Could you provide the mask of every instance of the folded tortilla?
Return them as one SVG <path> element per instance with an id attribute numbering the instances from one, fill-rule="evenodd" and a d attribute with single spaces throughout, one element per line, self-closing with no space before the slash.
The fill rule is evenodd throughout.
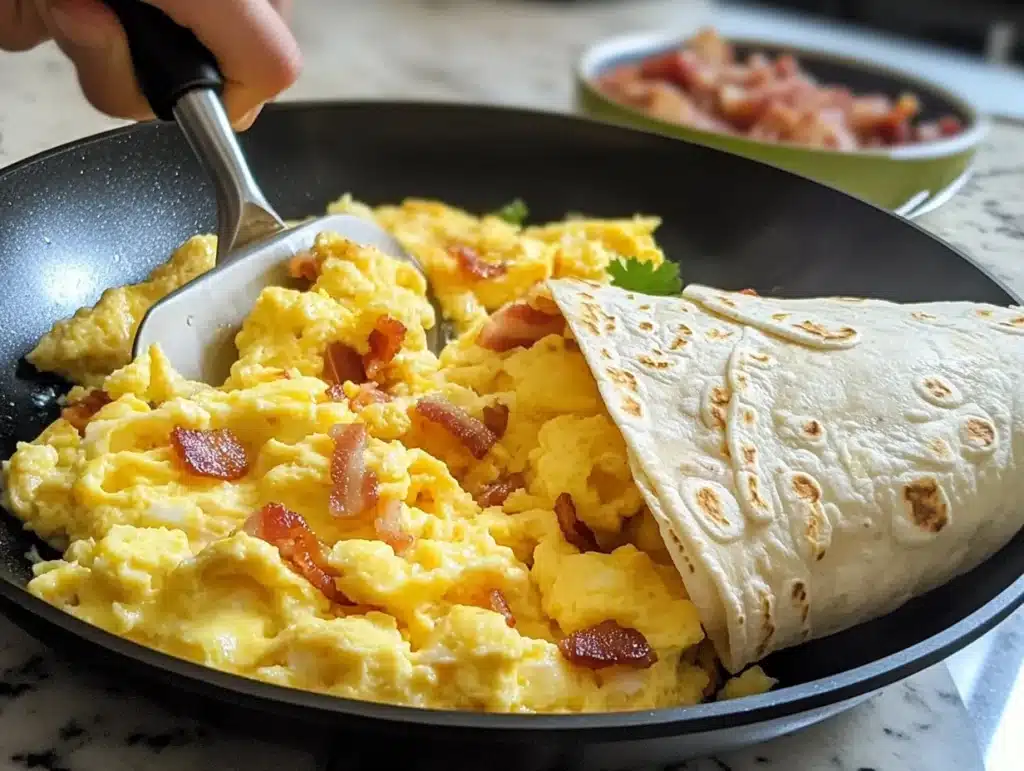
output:
<path id="1" fill-rule="evenodd" d="M 852 298 L 789 300 L 761 298 L 691 284 L 680 297 L 653 297 L 574 280 L 556 280 L 549 285 L 594 375 L 603 397 L 628 446 L 633 473 L 724 665 L 733 673 L 773 651 L 841 630 L 886 613 L 977 565 L 1007 543 L 1024 522 L 1024 311 L 962 302 L 905 305 Z"/>

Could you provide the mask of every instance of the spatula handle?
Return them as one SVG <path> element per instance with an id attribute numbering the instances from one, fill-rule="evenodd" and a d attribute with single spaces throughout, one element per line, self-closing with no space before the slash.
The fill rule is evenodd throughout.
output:
<path id="1" fill-rule="evenodd" d="M 173 109 L 181 97 L 194 90 L 204 88 L 220 93 L 223 87 L 223 78 L 215 57 L 196 37 L 192 31 L 179 25 L 157 8 L 140 0 L 103 0 L 117 15 L 126 33 L 137 80 L 155 115 L 164 120 L 174 120 Z"/>

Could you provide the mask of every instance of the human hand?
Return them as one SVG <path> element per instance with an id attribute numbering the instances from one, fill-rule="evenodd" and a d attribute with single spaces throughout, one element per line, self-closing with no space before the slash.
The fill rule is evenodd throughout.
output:
<path id="1" fill-rule="evenodd" d="M 205 3 L 192 0 L 146 0 L 184 27 L 190 28 L 216 57 L 225 78 L 224 103 L 235 129 L 249 128 L 265 102 L 273 98 L 295 81 L 301 68 L 301 54 L 285 20 L 293 0 L 217 0 Z M 0 0 L 0 48 L 13 51 L 27 50 L 51 37 L 74 64 L 83 93 L 94 107 L 110 116 L 139 120 L 154 117 L 137 84 L 125 35 L 114 13 L 101 0 Z"/>

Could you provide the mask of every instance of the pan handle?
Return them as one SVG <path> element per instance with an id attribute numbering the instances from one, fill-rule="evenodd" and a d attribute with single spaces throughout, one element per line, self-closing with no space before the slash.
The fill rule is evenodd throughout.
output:
<path id="1" fill-rule="evenodd" d="M 126 33 L 137 80 L 155 115 L 162 120 L 174 120 L 173 108 L 182 96 L 197 89 L 210 89 L 220 94 L 223 88 L 223 76 L 214 56 L 196 37 L 191 30 L 179 25 L 159 9 L 141 0 L 103 0 L 117 16 Z"/>

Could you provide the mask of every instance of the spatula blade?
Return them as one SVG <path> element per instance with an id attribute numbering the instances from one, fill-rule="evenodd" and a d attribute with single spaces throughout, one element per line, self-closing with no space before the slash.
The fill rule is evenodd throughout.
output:
<path id="1" fill-rule="evenodd" d="M 375 246 L 390 256 L 416 263 L 392 236 L 374 223 L 352 215 L 331 215 L 287 230 L 265 241 L 242 250 L 228 260 L 154 304 L 143 318 L 134 341 L 133 356 L 137 356 L 157 342 L 177 371 L 188 379 L 219 386 L 225 381 L 238 354 L 234 341 L 241 324 L 254 306 L 262 290 L 269 286 L 295 286 L 295 280 L 288 275 L 288 262 L 294 256 L 311 247 L 320 232 L 332 232 L 357 243 Z"/>

